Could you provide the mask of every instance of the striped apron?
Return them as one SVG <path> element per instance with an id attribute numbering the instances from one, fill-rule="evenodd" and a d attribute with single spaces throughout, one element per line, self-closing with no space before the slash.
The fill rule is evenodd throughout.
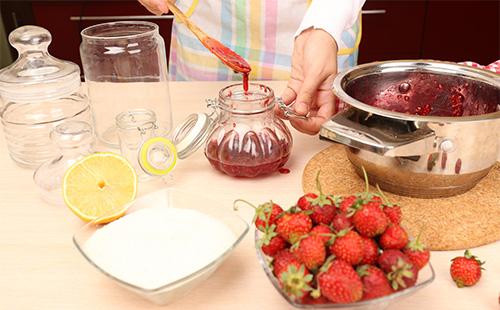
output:
<path id="1" fill-rule="evenodd" d="M 289 79 L 294 39 L 294 35 L 299 26 L 311 0 L 288 0 L 284 1 L 272 0 L 227 0 L 215 1 L 183 0 L 178 2 L 179 8 L 210 36 L 220 41 L 246 59 L 252 68 L 249 78 L 253 80 L 284 80 Z M 241 75 L 233 72 L 208 51 L 185 26 L 174 21 L 173 25 L 170 54 L 169 73 L 171 80 L 241 80 Z M 358 53 L 358 48 L 361 38 L 361 16 L 353 26 L 342 33 L 341 42 L 337 42 L 339 49 L 337 62 L 339 71 L 356 65 Z"/>

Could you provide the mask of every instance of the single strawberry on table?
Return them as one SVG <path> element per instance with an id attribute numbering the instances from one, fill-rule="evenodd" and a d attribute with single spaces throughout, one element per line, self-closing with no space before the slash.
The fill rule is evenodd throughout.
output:
<path id="1" fill-rule="evenodd" d="M 310 294 L 314 297 L 324 296 L 333 303 L 350 303 L 358 301 L 362 298 L 363 292 L 363 286 L 359 276 L 350 264 L 340 259 L 330 259 L 325 264 L 317 277 L 318 283 L 318 288 Z"/>
<path id="2" fill-rule="evenodd" d="M 297 205 L 301 210 L 308 211 L 308 210 L 312 211 L 310 216 L 312 220 L 315 224 L 323 224 L 330 225 L 336 213 L 336 207 L 333 202 L 328 196 L 323 194 L 321 186 L 319 179 L 320 172 L 318 171 L 316 178 L 316 185 L 319 195 L 314 193 L 308 193 L 299 198 Z"/>
<path id="3" fill-rule="evenodd" d="M 466 249 L 464 256 L 456 257 L 452 259 L 452 263 L 450 267 L 450 273 L 453 280 L 459 288 L 466 286 L 473 286 L 480 280 L 482 267 L 481 267 L 484 263 L 479 260 L 476 256 L 472 255 L 470 251 Z"/>
<path id="4" fill-rule="evenodd" d="M 407 232 L 400 226 L 396 224 L 390 224 L 384 232 L 380 237 L 379 242 L 380 246 L 384 249 L 403 249 L 407 245 L 409 240 Z"/>
<path id="5" fill-rule="evenodd" d="M 352 230 L 346 229 L 336 234 L 333 242 L 329 247 L 330 253 L 334 255 L 337 258 L 343 260 L 351 265 L 356 265 L 362 261 L 363 257 L 364 250 L 363 245 L 363 241 L 360 235 L 356 232 Z"/>
<path id="6" fill-rule="evenodd" d="M 415 266 L 419 271 L 429 262 L 430 256 L 430 252 L 425 246 L 425 245 L 420 242 L 420 233 L 416 239 L 410 241 L 403 250 L 403 252 L 408 258 Z"/>
<path id="7" fill-rule="evenodd" d="M 310 217 L 303 211 L 298 211 L 294 208 L 292 208 L 284 213 L 277 219 L 276 224 L 276 231 L 279 235 L 290 243 L 293 244 L 298 241 L 300 237 L 309 233 L 312 228 L 312 222 Z"/>
<path id="8" fill-rule="evenodd" d="M 390 285 L 386 275 L 382 270 L 372 265 L 360 265 L 356 270 L 358 274 L 361 278 L 363 285 L 363 300 L 371 299 L 380 297 L 388 295 L 394 292 Z"/>
<path id="9" fill-rule="evenodd" d="M 267 202 L 256 207 L 252 204 L 242 199 L 238 199 L 234 201 L 233 206 L 234 210 L 238 210 L 236 203 L 242 202 L 251 207 L 255 209 L 255 214 L 253 220 L 257 229 L 261 231 L 265 231 L 266 227 L 276 223 L 277 218 L 284 210 L 278 205 L 271 201 Z"/>
<path id="10" fill-rule="evenodd" d="M 291 252 L 296 256 L 298 260 L 306 266 L 309 270 L 314 271 L 318 269 L 325 261 L 326 257 L 326 253 L 325 244 L 321 237 L 316 235 L 305 235 L 291 247 Z"/>

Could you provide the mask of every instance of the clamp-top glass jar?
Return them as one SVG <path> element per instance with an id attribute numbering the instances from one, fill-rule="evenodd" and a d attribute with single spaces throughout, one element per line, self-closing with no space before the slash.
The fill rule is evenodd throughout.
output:
<path id="1" fill-rule="evenodd" d="M 275 117 L 273 109 L 277 101 L 272 90 L 267 86 L 259 84 L 250 84 L 247 92 L 243 90 L 242 84 L 234 84 L 220 90 L 218 100 L 207 100 L 209 107 L 214 110 L 210 116 L 204 113 L 192 114 L 179 126 L 175 130 L 171 137 L 171 141 L 155 132 L 153 112 L 145 110 L 132 110 L 122 114 L 116 120 L 122 136 L 122 152 L 133 164 L 139 172 L 151 175 L 164 175 L 169 173 L 176 164 L 176 158 L 185 159 L 198 149 L 205 144 L 205 155 L 214 168 L 228 175 L 238 177 L 255 177 L 272 173 L 276 171 L 286 163 L 290 155 L 292 144 L 292 136 L 283 121 Z"/>
<path id="2" fill-rule="evenodd" d="M 66 120 L 79 120 L 92 123 L 92 116 L 87 98 L 81 91 L 80 72 L 79 68 L 76 64 L 54 58 L 48 53 L 47 49 L 52 39 L 50 34 L 46 29 L 35 26 L 23 26 L 13 31 L 9 36 L 9 43 L 18 50 L 19 56 L 14 63 L 0 71 L 0 113 L 8 149 L 11 157 L 20 166 L 31 168 L 35 168 L 49 159 L 57 155 L 58 151 L 55 145 L 51 143 L 50 134 L 57 125 Z"/>
<path id="3" fill-rule="evenodd" d="M 273 110 L 276 100 L 273 90 L 265 85 L 257 84 L 250 84 L 248 91 L 244 91 L 241 84 L 237 84 L 226 87 L 219 92 L 218 101 L 214 101 L 219 115 L 217 122 L 206 144 L 205 155 L 214 168 L 231 176 L 244 177 L 254 177 L 271 173 L 276 171 L 286 163 L 289 157 L 292 145 L 292 135 L 282 120 L 276 117 Z"/>

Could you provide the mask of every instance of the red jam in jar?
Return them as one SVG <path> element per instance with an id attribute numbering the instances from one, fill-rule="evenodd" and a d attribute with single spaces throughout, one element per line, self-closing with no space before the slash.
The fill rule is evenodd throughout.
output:
<path id="1" fill-rule="evenodd" d="M 292 145 L 292 137 L 288 129 L 281 119 L 275 117 L 273 110 L 275 103 L 274 91 L 265 85 L 249 83 L 248 91 L 244 91 L 241 84 L 237 84 L 226 87 L 220 91 L 217 106 L 218 117 L 217 122 L 208 139 L 205 150 L 205 155 L 214 168 L 228 175 L 238 177 L 255 177 L 272 173 L 278 171 L 288 160 Z"/>

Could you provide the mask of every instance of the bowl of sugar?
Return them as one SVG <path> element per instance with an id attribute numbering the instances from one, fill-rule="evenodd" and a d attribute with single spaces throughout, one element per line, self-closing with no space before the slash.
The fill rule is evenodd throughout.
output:
<path id="1" fill-rule="evenodd" d="M 133 202 L 123 217 L 105 225 L 89 222 L 74 234 L 73 241 L 76 247 L 85 259 L 103 274 L 120 285 L 159 305 L 163 305 L 173 302 L 186 294 L 209 277 L 223 262 L 241 241 L 249 230 L 248 224 L 233 211 L 231 206 L 225 207 L 207 197 L 203 197 L 172 189 L 164 189 L 141 197 Z"/>

